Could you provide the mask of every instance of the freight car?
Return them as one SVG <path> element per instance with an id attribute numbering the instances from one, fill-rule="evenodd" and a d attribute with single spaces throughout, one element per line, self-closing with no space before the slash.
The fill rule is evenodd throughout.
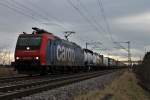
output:
<path id="1" fill-rule="evenodd" d="M 82 70 L 84 71 L 95 70 L 105 68 L 111 68 L 118 67 L 118 69 L 120 65 L 124 65 L 120 62 L 117 62 L 116 60 L 109 58 L 99 54 L 87 49 L 83 49 L 78 45 L 76 43 L 61 39 L 53 34 L 45 30 L 36 28 L 34 26 L 32 34 L 28 34 L 24 32 L 22 32 L 24 33 L 19 35 L 16 46 L 15 53 L 15 60 L 14 65 L 16 70 L 20 73 L 32 74 L 37 73 L 42 73 L 55 72 L 53 73 L 60 72 L 70 72 L 75 71 L 77 72 Z"/>
<path id="2" fill-rule="evenodd" d="M 99 55 L 99 54 L 92 51 L 88 49 L 83 49 L 84 51 L 84 63 L 85 69 L 89 70 L 93 70 L 100 69 L 103 65 L 103 55 Z"/>

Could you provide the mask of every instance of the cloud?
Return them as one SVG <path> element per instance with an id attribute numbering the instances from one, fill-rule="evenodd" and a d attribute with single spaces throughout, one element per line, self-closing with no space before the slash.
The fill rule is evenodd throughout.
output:
<path id="1" fill-rule="evenodd" d="M 119 18 L 114 20 L 115 22 L 116 23 L 124 25 L 125 25 L 127 26 L 124 28 L 128 29 L 126 28 L 131 29 L 129 28 L 134 29 L 147 31 L 150 31 L 149 25 L 150 27 L 150 21 L 149 23 L 150 19 L 150 12 L 145 12 L 147 13 L 140 13 L 142 14 L 128 16 Z"/>
<path id="2" fill-rule="evenodd" d="M 146 22 L 150 20 L 150 12 L 146 12 L 148 13 L 144 13 L 132 16 L 123 17 L 123 18 L 118 19 L 117 18 L 118 22 L 123 23 L 127 23 L 131 24 L 134 23 L 132 24 L 143 23 L 150 24 L 149 22 Z"/>
<path id="3" fill-rule="evenodd" d="M 117 59 L 122 60 L 126 60 L 127 62 L 128 58 L 128 52 L 122 49 L 114 49 L 110 51 L 107 51 L 107 54 L 105 51 L 104 55 L 107 56 L 111 57 L 117 60 Z M 138 49 L 134 48 L 133 48 L 129 51 L 131 51 L 131 59 L 134 60 L 139 60 L 143 57 L 144 53 L 144 52 Z"/>
<path id="4" fill-rule="evenodd" d="M 70 37 L 70 40 L 75 42 L 85 48 L 85 42 L 97 41 L 102 42 L 104 46 L 111 49 L 115 46 L 110 39 L 110 35 L 108 33 L 102 32 L 101 28 L 96 25 L 100 31 L 98 32 L 83 18 L 80 15 L 66 0 L 44 0 L 44 2 L 41 0 L 16 0 L 14 1 L 19 2 L 29 8 L 39 13 L 37 14 L 27 10 L 28 9 L 21 11 L 28 14 L 32 14 L 38 21 L 36 21 L 31 18 L 18 13 L 7 7 L 0 6 L 0 14 L 1 12 L 0 21 L 0 46 L 11 45 L 10 49 L 14 49 L 18 34 L 24 31 L 28 33 L 32 33 L 32 27 L 37 27 L 42 28 L 57 35 L 61 38 L 63 38 L 63 31 L 74 31 L 77 33 Z M 144 47 L 148 46 L 150 42 L 149 36 L 150 28 L 149 29 L 150 23 L 149 24 L 150 17 L 149 8 L 150 0 L 102 0 L 106 16 L 108 19 L 113 38 L 117 41 L 131 41 L 131 48 L 135 50 L 133 50 L 133 56 L 136 57 L 142 54 Z M 104 28 L 106 29 L 106 25 L 103 18 L 100 10 L 96 1 L 88 0 L 79 0 L 84 4 L 88 11 L 89 15 L 84 11 L 81 6 L 79 6 L 77 0 L 73 1 L 84 14 L 92 21 L 90 15 L 93 15 L 98 23 Z M 111 50 L 112 53 L 117 56 L 126 55 L 126 52 L 119 50 Z M 66 30 L 58 26 L 57 24 L 67 28 Z M 13 4 L 12 0 L 6 0 Z M 38 14 L 43 15 L 42 19 Z M 43 17 L 50 19 L 48 20 L 43 19 Z M 107 50 L 102 53 L 107 54 Z M 2 3 L 7 2 L 5 1 L 1 1 Z M 16 6 L 11 6 L 14 7 Z M 103 48 L 105 47 L 100 47 Z"/>

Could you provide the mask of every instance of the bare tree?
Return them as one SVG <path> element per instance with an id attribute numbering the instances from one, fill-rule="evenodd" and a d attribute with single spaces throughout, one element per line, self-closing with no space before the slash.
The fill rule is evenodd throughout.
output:
<path id="1" fill-rule="evenodd" d="M 0 47 L 0 64 L 3 65 L 9 65 L 10 63 L 10 51 L 8 49 L 4 49 L 4 47 Z"/>

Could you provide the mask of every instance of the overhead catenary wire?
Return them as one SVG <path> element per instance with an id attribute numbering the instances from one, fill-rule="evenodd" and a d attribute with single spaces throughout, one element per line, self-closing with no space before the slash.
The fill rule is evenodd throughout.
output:
<path id="1" fill-rule="evenodd" d="M 41 18 L 46 19 L 49 21 L 48 19 L 40 15 L 39 13 L 38 13 L 33 10 L 31 8 L 25 6 L 25 5 L 21 4 L 22 3 L 16 2 L 15 0 L 13 0 L 14 2 L 13 3 L 17 4 L 15 5 L 15 8 L 12 9 L 18 12 L 18 9 L 21 9 L 24 10 L 24 12 L 19 11 L 21 14 L 26 15 L 27 17 L 32 17 L 33 18 L 36 19 L 37 22 L 39 22 L 39 20 L 36 18 L 35 17 L 37 17 L 35 16 L 35 13 L 36 15 L 39 15 L 38 17 L 40 16 Z M 25 9 L 29 10 L 31 13 L 34 13 L 34 16 L 32 16 L 32 14 L 27 14 L 25 13 Z M 9 4 L 14 7 L 14 5 L 7 1 L 7 4 Z M 38 8 L 39 9 L 39 7 L 36 6 L 36 8 Z M 17 7 L 16 5 L 18 5 Z M 18 7 L 19 5 L 20 7 Z M 17 8 L 16 10 L 15 8 Z M 10 8 L 10 7 L 9 8 Z M 11 7 L 12 8 L 12 7 Z M 43 11 L 42 11 L 43 12 Z M 44 23 L 43 24 L 44 24 Z M 65 28 L 64 28 L 65 29 Z"/>
<path id="2" fill-rule="evenodd" d="M 31 7 L 33 7 L 39 11 L 46 16 L 49 16 L 48 14 L 50 13 L 46 11 L 48 10 L 46 10 L 42 9 L 40 6 L 33 4 L 34 3 L 29 0 L 25 3 L 29 2 L 27 3 L 33 6 Z M 58 22 L 63 24 L 63 21 L 56 17 L 52 15 L 50 15 L 51 18 L 57 21 Z M 69 30 L 73 31 L 73 29 L 69 29 L 71 28 L 65 26 L 64 28 L 65 30 Z M 78 39 L 79 37 L 81 41 L 85 42 L 85 41 L 78 36 Z M 45 22 L 45 24 L 46 24 L 46 23 Z"/>
<path id="3" fill-rule="evenodd" d="M 65 30 L 66 30 L 68 29 L 63 26 L 64 25 L 59 24 L 57 24 L 61 22 L 61 21 L 57 19 L 58 18 L 51 16 L 53 15 L 49 16 L 45 14 L 48 14 L 44 12 L 46 11 L 43 10 L 42 11 L 40 7 L 36 5 L 32 5 L 32 7 L 36 7 L 34 8 L 38 9 L 38 12 L 31 8 L 24 5 L 14 0 L 12 1 L 15 1 L 15 3 L 19 5 L 21 7 L 23 7 L 29 10 L 30 11 L 31 11 L 37 15 L 39 16 L 37 17 L 40 17 L 46 21 L 46 23 L 42 22 L 42 24 L 47 25 L 49 25 L 49 22 L 54 25 L 58 26 L 64 29 Z M 58 23 L 51 23 L 52 20 L 48 19 L 50 18 L 56 20 Z M 27 1 L 31 4 L 33 3 L 31 2 L 29 2 L 29 0 Z M 39 14 L 39 12 L 40 12 L 40 13 Z"/>
<path id="4" fill-rule="evenodd" d="M 40 24 L 44 24 L 43 25 L 46 23 L 42 23 L 42 22 L 41 18 L 46 20 L 48 18 L 45 18 L 40 15 L 41 16 L 35 16 L 40 14 L 38 14 L 38 13 L 29 8 L 22 4 L 17 2 L 14 0 L 16 2 L 10 2 L 6 0 L 2 2 L 0 2 L 0 5 L 8 8 L 11 10 L 12 10 L 22 15 L 32 19 L 33 20 Z M 61 28 L 65 29 L 63 26 L 56 23 L 52 24 Z M 15 3 L 17 4 L 14 4 Z"/>
<path id="5" fill-rule="evenodd" d="M 94 25 L 93 24 L 85 14 L 83 13 L 82 12 L 79 8 L 74 5 L 71 0 L 67 0 L 70 5 L 75 9 L 86 22 L 90 24 L 88 25 L 90 25 L 99 33 L 100 33 L 99 29 Z"/>
<path id="6" fill-rule="evenodd" d="M 104 9 L 103 4 L 101 0 L 97 0 L 101 11 L 102 13 L 102 15 L 106 24 L 107 29 L 111 39 L 113 43 L 123 49 L 128 52 L 128 61 L 130 66 L 131 64 L 131 59 L 130 46 L 130 42 L 124 42 L 124 43 L 128 43 L 128 49 L 127 49 L 119 43 L 123 43 L 122 42 L 116 42 L 112 36 L 112 35 L 108 21 L 106 17 Z"/>
<path id="7" fill-rule="evenodd" d="M 80 9 L 81 8 L 76 7 L 71 0 L 67 0 L 70 5 L 75 9 L 86 22 L 90 24 L 88 25 L 90 25 L 96 30 L 98 34 L 101 33 L 99 29 L 98 30 L 97 26 L 94 25 L 91 21 Z M 106 31 L 104 30 L 103 30 L 104 32 Z M 85 7 L 85 9 L 86 9 L 86 8 Z"/>
<path id="8" fill-rule="evenodd" d="M 114 43 L 114 40 L 112 36 L 112 35 L 108 21 L 106 17 L 105 11 L 101 0 L 97 0 L 98 4 L 99 7 L 102 14 L 102 16 L 106 25 L 106 27 L 107 31 L 110 36 L 111 39 Z"/>
<path id="9" fill-rule="evenodd" d="M 99 7 L 101 12 L 102 12 L 102 16 L 106 25 L 107 31 L 113 44 L 114 44 L 125 50 L 127 49 L 119 43 L 115 41 L 115 40 L 112 35 L 112 34 L 109 23 L 107 19 L 103 5 L 102 1 L 101 0 L 97 0 L 98 4 Z"/>
<path id="10" fill-rule="evenodd" d="M 42 23 L 40 20 L 39 22 L 39 18 L 34 18 L 38 16 L 35 16 L 35 15 L 36 12 L 32 11 L 32 8 L 29 8 L 24 5 L 23 7 L 23 4 L 18 3 L 14 2 L 17 3 L 15 5 L 10 2 L 6 1 L 4 2 L 0 2 L 0 5 L 9 9 L 15 12 L 20 14 L 21 15 L 26 16 L 24 17 L 30 18 L 38 23 L 42 24 L 44 24 L 45 23 Z M 32 7 L 34 7 L 39 10 L 38 11 L 42 10 L 40 11 L 45 14 L 42 15 L 45 15 L 47 14 L 46 11 L 40 9 L 42 8 L 38 8 L 37 4 L 36 6 L 32 5 Z M 67 30 L 71 30 L 67 27 L 68 28 L 61 26 L 63 25 L 56 24 L 56 25 L 61 27 L 62 28 L 66 31 Z M 62 22 L 62 21 L 54 17 L 54 20 L 55 18 L 57 22 Z M 34 16 L 31 16 L 33 15 L 28 12 L 25 10 L 30 10 L 30 13 L 31 11 L 34 15 Z M 47 17 L 49 17 L 48 15 Z M 46 22 L 45 25 L 46 24 L 47 24 Z M 51 16 L 50 17 L 51 19 Z"/>
<path id="11" fill-rule="evenodd" d="M 71 0 L 67 0 L 70 5 L 80 14 L 83 19 L 87 22 L 99 33 L 101 33 L 99 29 L 100 27 L 102 31 L 102 32 L 106 33 L 105 29 L 103 29 L 103 27 L 98 23 L 97 22 L 93 15 L 90 15 L 86 7 L 82 4 L 80 0 L 77 0 L 80 5 L 84 11 L 85 11 L 89 14 L 87 15 L 91 17 L 91 19 L 88 18 L 81 10 L 81 9 L 74 5 L 72 1 Z M 104 48 L 110 50 L 104 46 L 104 44 L 101 45 L 104 47 Z M 94 23 L 93 24 L 93 22 L 94 22 Z M 95 27 L 95 25 L 96 25 L 96 26 Z M 98 27 L 98 28 L 97 29 L 97 27 Z"/>
<path id="12" fill-rule="evenodd" d="M 31 6 L 35 8 L 43 14 L 41 15 L 48 16 L 48 19 L 47 17 L 48 21 L 50 16 L 51 19 L 54 19 L 56 22 L 61 23 L 56 25 L 58 25 L 62 27 L 62 28 L 66 30 L 70 30 L 70 28 L 65 26 L 64 28 L 63 23 L 63 21 L 52 15 L 49 16 L 49 13 L 50 12 L 48 12 L 40 7 L 40 6 L 34 4 L 29 0 L 27 0 L 26 4 L 28 1 L 28 4 L 33 5 Z M 48 23 L 44 23 L 42 24 L 46 24 Z M 59 24 L 63 24 L 61 25 Z"/>
<path id="13" fill-rule="evenodd" d="M 35 17 L 39 17 L 40 16 L 40 18 L 42 18 L 46 20 L 47 20 L 47 23 L 44 23 L 40 22 L 37 18 L 36 21 L 42 23 L 40 24 L 44 24 L 47 25 L 48 23 L 49 21 L 50 22 L 49 18 L 51 18 L 55 20 L 59 23 L 63 23 L 61 20 L 53 16 L 48 16 L 48 11 L 47 13 L 44 9 L 43 11 L 42 8 L 36 5 L 32 4 L 32 2 L 29 2 L 30 5 L 33 5 L 31 6 L 35 8 L 39 11 L 41 12 L 39 13 L 33 9 L 22 4 L 14 0 L 12 1 L 15 1 L 11 3 L 7 1 L 6 1 L 8 5 L 9 3 L 8 7 L 10 5 L 11 6 L 10 10 L 12 7 L 16 7 L 12 9 L 16 11 L 18 11 L 18 9 L 21 9 L 23 11 L 19 11 L 21 15 L 22 14 L 25 15 L 23 14 L 30 15 L 26 17 L 33 17 L 35 20 Z M 56 23 L 56 25 L 62 28 L 66 31 L 66 30 L 70 30 L 70 28 L 66 27 L 65 27 L 62 25 Z M 27 10 L 31 12 L 31 14 L 26 14 L 29 12 L 26 12 Z M 39 15 L 39 16 L 35 16 L 36 15 Z M 41 15 L 39 14 L 43 14 Z M 31 15 L 35 15 L 33 16 Z M 14 4 L 16 5 L 13 5 Z"/>
<path id="14" fill-rule="evenodd" d="M 45 17 L 32 9 L 14 0 L 10 0 L 13 1 L 11 2 L 21 7 L 18 8 L 23 8 L 29 10 L 27 11 L 31 12 L 32 15 L 35 15 L 35 14 L 39 16 L 37 17 L 39 17 L 43 19 L 47 20 L 49 19 Z M 32 13 L 33 13 L 33 14 L 32 14 Z"/>
<path id="15" fill-rule="evenodd" d="M 96 26 L 101 29 L 104 33 L 106 33 L 105 29 L 101 26 L 101 24 L 96 21 L 95 17 L 91 14 L 90 15 L 88 10 L 80 0 L 75 0 L 78 1 L 79 5 L 81 6 L 84 11 L 86 11 L 91 20 L 92 21 L 96 24 L 94 25 L 98 25 Z"/>
<path id="16" fill-rule="evenodd" d="M 23 12 L 20 10 L 16 8 L 12 5 L 11 7 L 11 4 L 9 2 L 5 3 L 4 2 L 0 2 L 0 5 L 14 11 L 14 12 L 19 13 L 19 14 L 27 17 L 32 19 L 33 20 L 39 23 L 39 20 L 31 15 Z M 9 4 L 10 4 L 10 5 L 9 6 Z"/>
<path id="17" fill-rule="evenodd" d="M 89 14 L 88 10 L 81 2 L 80 0 L 77 0 L 82 8 L 88 13 L 88 17 L 89 15 L 91 17 L 91 21 L 92 19 L 98 27 L 101 28 L 104 33 L 106 33 L 105 29 L 103 29 L 103 28 L 96 20 L 93 15 Z M 111 50 L 107 48 L 106 47 L 104 44 L 101 44 L 104 48 L 104 50 Z M 108 23 L 107 25 L 107 29 L 110 30 L 109 25 Z M 106 16 L 105 19 L 106 21 Z M 110 34 L 110 31 L 109 32 Z M 111 35 L 111 37 L 112 37 L 112 36 Z"/>
<path id="18" fill-rule="evenodd" d="M 46 18 L 46 17 L 39 14 L 39 13 L 35 11 L 31 8 L 24 6 L 22 5 L 24 4 L 16 3 L 16 4 L 20 6 L 20 7 L 19 7 L 15 5 L 15 6 L 7 2 L 8 3 L 3 3 L 0 5 L 5 6 L 10 9 L 15 11 L 16 12 L 21 14 L 34 20 L 40 23 L 42 22 L 38 19 L 40 18 L 37 18 L 37 16 L 32 16 L 34 15 L 29 14 L 26 12 L 21 11 L 21 7 L 22 7 L 22 11 L 24 7 L 24 11 L 26 9 L 29 9 L 27 10 L 36 14 L 36 15 L 41 15 L 40 16 L 38 16 L 38 17 L 48 20 L 46 21 L 51 21 Z M 90 22 L 93 27 L 94 28 L 98 31 L 96 32 L 100 32 L 98 28 L 96 27 L 98 26 L 96 26 L 90 21 L 88 17 L 84 16 L 84 15 L 85 14 L 80 14 L 83 15 L 88 22 L 89 20 L 89 24 Z M 14 0 L 13 0 L 13 1 L 17 2 Z M 79 12 L 83 13 L 80 11 L 79 11 Z M 78 1 L 79 1 L 80 0 L 78 0 Z M 10 7 L 10 5 L 11 5 L 11 6 Z M 84 7 L 84 9 L 85 9 L 85 8 Z M 80 9 L 79 8 L 79 10 L 80 10 Z"/>

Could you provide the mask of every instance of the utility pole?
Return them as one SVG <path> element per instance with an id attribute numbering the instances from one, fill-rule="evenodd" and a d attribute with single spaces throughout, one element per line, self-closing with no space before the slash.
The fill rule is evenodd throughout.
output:
<path id="1" fill-rule="evenodd" d="M 128 60 L 129 66 L 132 66 L 131 57 L 130 45 L 130 41 L 129 41 L 125 43 L 129 44 L 128 45 Z"/>
<path id="2" fill-rule="evenodd" d="M 86 48 L 87 50 L 87 46 L 90 44 L 87 42 L 86 42 Z"/>
<path id="3" fill-rule="evenodd" d="M 128 42 L 113 42 L 116 43 L 127 43 L 128 45 L 128 49 L 126 49 L 122 46 L 123 48 L 124 49 L 128 52 L 128 66 L 132 66 L 131 55 L 130 47 L 131 49 L 130 45 L 131 47 L 130 41 L 126 41 Z"/>
<path id="4" fill-rule="evenodd" d="M 67 41 L 70 39 L 68 38 L 70 35 L 76 33 L 73 31 L 66 31 L 63 33 L 65 33 L 64 37 L 65 37 Z"/>

